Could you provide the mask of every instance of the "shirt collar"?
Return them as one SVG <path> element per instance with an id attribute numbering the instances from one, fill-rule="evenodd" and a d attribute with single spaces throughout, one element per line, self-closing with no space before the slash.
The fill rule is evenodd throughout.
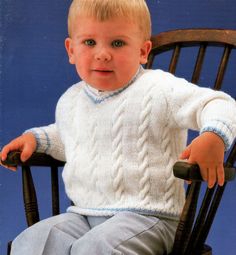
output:
<path id="1" fill-rule="evenodd" d="M 144 68 L 140 65 L 136 73 L 130 81 L 124 86 L 123 87 L 113 91 L 100 91 L 96 89 L 89 85 L 90 84 L 85 83 L 84 90 L 87 96 L 95 103 L 100 103 L 105 100 L 118 94 L 125 90 L 128 87 L 138 78 L 144 73 Z"/>

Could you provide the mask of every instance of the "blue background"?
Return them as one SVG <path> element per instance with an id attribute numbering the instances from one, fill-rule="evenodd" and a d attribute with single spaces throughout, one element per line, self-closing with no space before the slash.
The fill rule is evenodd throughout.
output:
<path id="1" fill-rule="evenodd" d="M 29 127 L 45 125 L 54 121 L 54 112 L 56 103 L 59 97 L 68 87 L 79 80 L 73 66 L 69 65 L 64 46 L 64 40 L 67 35 L 67 11 L 71 1 L 63 0 L 64 1 L 52 0 L 48 1 L 24 0 L 17 1 L 13 0 L 0 0 L 0 147 Z M 151 10 L 153 25 L 153 33 L 179 28 L 200 27 L 236 29 L 236 0 L 230 0 L 149 0 L 147 2 Z M 23 210 L 21 188 L 21 171 L 14 173 L 1 167 L 0 172 L 0 254 L 6 254 L 6 242 L 11 240 L 26 227 Z M 228 186 L 207 242 L 214 247 L 214 255 L 231 254 L 235 252 L 236 229 L 235 208 L 236 187 L 234 182 Z M 38 169 L 34 174 L 37 180 L 35 185 L 40 188 L 39 199 L 39 205 L 42 210 L 41 219 L 50 216 L 49 203 L 50 198 L 49 181 L 49 174 L 43 169 Z M 68 203 L 61 187 L 62 197 L 62 212 L 66 209 Z M 231 87 L 236 94 L 234 85 L 235 79 L 235 73 L 230 80 Z"/>

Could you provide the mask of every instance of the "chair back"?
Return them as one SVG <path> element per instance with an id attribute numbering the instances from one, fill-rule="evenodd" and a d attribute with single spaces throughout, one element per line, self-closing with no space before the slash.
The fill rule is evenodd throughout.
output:
<path id="1" fill-rule="evenodd" d="M 175 74 L 176 72 L 178 63 L 181 61 L 181 51 L 187 48 L 195 48 L 197 51 L 197 55 L 191 54 L 193 55 L 188 54 L 191 58 L 191 60 L 195 58 L 193 67 L 192 76 L 190 80 L 193 83 L 198 84 L 201 74 L 203 70 L 204 61 L 206 58 L 207 50 L 212 50 L 212 48 L 217 48 L 219 54 L 221 54 L 221 57 L 218 62 L 218 68 L 217 72 L 213 74 L 215 77 L 215 81 L 212 87 L 217 90 L 221 89 L 223 80 L 225 75 L 227 66 L 229 62 L 232 49 L 236 49 L 236 30 L 210 29 L 183 29 L 181 30 L 175 30 L 161 33 L 151 38 L 153 45 L 152 50 L 149 55 L 148 64 L 147 62 L 146 68 L 153 68 L 154 64 L 154 60 L 158 65 L 158 59 L 161 54 L 167 52 L 172 52 L 171 58 L 169 63 L 168 72 Z M 211 65 L 217 65 L 216 61 L 212 62 L 211 60 Z M 209 67 L 210 66 L 206 66 L 208 72 Z M 218 54 L 215 50 L 214 55 Z"/>
<path id="2" fill-rule="evenodd" d="M 204 77 L 203 76 L 210 73 L 213 80 L 210 84 L 204 84 L 216 90 L 223 89 L 235 98 L 236 92 L 236 87 L 230 86 L 231 92 L 224 81 L 226 74 L 230 77 L 229 82 L 236 81 L 229 75 L 235 75 L 235 70 L 236 59 L 235 55 L 236 41 L 236 30 L 206 29 L 183 29 L 160 33 L 152 38 L 153 48 L 151 50 L 146 68 L 159 68 L 163 63 L 162 54 L 169 58 L 168 65 L 166 70 L 173 74 L 178 73 L 178 67 L 185 69 L 186 73 L 190 70 L 190 75 L 188 79 L 193 83 L 198 84 Z M 178 255 L 205 254 L 212 254 L 211 247 L 204 245 L 213 221 L 227 182 L 223 187 L 216 185 L 213 189 L 206 188 L 205 194 L 199 206 L 199 195 L 201 188 L 201 176 L 188 186 L 186 197 L 186 201 L 177 230 L 172 254 Z M 236 141 L 226 159 L 225 166 L 230 167 L 226 180 L 228 181 L 234 179 L 235 175 L 235 169 L 232 169 L 236 161 Z M 190 169 L 184 169 L 180 162 L 181 167 L 177 164 L 174 168 L 175 175 L 180 178 L 189 179 L 190 173 Z M 231 63 L 232 70 L 227 69 Z M 183 173 L 187 175 L 184 178 Z M 187 61 L 191 61 L 189 65 Z"/>

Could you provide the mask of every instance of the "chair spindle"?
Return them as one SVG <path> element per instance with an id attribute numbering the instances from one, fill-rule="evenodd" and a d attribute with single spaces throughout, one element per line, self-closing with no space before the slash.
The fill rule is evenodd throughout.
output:
<path id="1" fill-rule="evenodd" d="M 224 76 L 227 65 L 229 58 L 231 50 L 231 47 L 227 45 L 226 44 L 219 67 L 215 83 L 214 88 L 214 89 L 219 90 L 221 89 L 222 83 Z"/>
<path id="2" fill-rule="evenodd" d="M 200 46 L 198 53 L 197 59 L 195 65 L 194 70 L 191 81 L 193 83 L 198 84 L 198 83 L 200 76 L 204 59 L 207 46 L 207 44 L 206 43 L 202 43 Z"/>
<path id="3" fill-rule="evenodd" d="M 168 69 L 170 73 L 174 74 L 176 71 L 176 69 L 180 53 L 181 49 L 181 48 L 180 44 L 176 44 L 175 48 L 173 52 L 169 67 L 169 69 Z"/>
<path id="4" fill-rule="evenodd" d="M 207 190 L 203 199 L 200 210 L 199 211 L 198 216 L 195 222 L 194 228 L 191 231 L 190 238 L 188 244 L 184 253 L 184 255 L 189 255 L 193 251 L 195 247 L 200 247 L 204 245 L 196 246 L 196 244 L 198 241 L 201 231 L 203 224 L 205 221 L 210 204 L 211 199 L 214 193 L 214 188 L 211 189 L 207 188 Z"/>
<path id="5" fill-rule="evenodd" d="M 22 166 L 22 176 L 23 194 L 24 202 L 26 217 L 28 226 L 30 226 L 39 221 L 39 213 L 37 199 L 36 193 L 32 176 L 31 171 L 29 166 Z"/>
<path id="6" fill-rule="evenodd" d="M 222 197 L 227 183 L 226 181 L 225 184 L 222 186 L 218 186 L 211 204 L 208 214 L 202 227 L 201 231 L 199 231 L 199 235 L 197 240 L 196 241 L 195 248 L 201 246 L 203 246 L 209 233 L 210 229 L 216 214 L 218 208 Z"/>
<path id="7" fill-rule="evenodd" d="M 173 250 L 175 251 L 174 255 L 182 255 L 184 251 L 189 239 L 188 238 L 189 234 L 191 231 L 191 227 L 193 223 L 196 211 L 198 198 L 200 190 L 201 184 L 201 182 L 193 182 L 193 183 L 189 185 L 189 189 L 185 205 L 179 222 L 179 226 L 176 233 Z"/>
<path id="8" fill-rule="evenodd" d="M 51 184 L 52 202 L 52 215 L 58 215 L 60 213 L 59 198 L 59 193 L 58 176 L 58 167 L 54 166 L 52 166 L 51 169 Z"/>

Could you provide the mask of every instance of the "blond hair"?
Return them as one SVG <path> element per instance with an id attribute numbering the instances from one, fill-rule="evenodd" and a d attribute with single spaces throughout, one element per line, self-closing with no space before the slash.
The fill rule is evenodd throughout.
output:
<path id="1" fill-rule="evenodd" d="M 68 32 L 71 37 L 72 29 L 72 25 L 77 15 L 81 14 L 86 16 L 95 18 L 99 21 L 105 21 L 114 18 L 119 17 L 123 17 L 139 25 L 140 32 L 141 32 L 145 40 L 149 40 L 151 36 L 151 22 L 150 13 L 145 0 L 73 0 L 69 10 L 68 21 Z"/>

